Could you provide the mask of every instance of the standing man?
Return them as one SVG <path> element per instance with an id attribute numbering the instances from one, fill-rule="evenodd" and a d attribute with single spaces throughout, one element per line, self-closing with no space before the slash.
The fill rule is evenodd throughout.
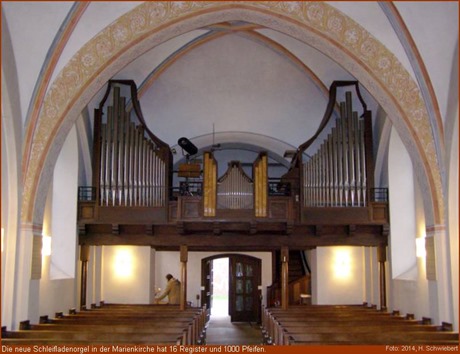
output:
<path id="1" fill-rule="evenodd" d="M 180 281 L 174 278 L 171 274 L 167 274 L 166 277 L 167 281 L 167 285 L 166 288 L 162 294 L 155 298 L 155 303 L 158 304 L 160 300 L 161 300 L 167 296 L 168 296 L 168 304 L 170 304 L 175 305 L 180 304 Z"/>

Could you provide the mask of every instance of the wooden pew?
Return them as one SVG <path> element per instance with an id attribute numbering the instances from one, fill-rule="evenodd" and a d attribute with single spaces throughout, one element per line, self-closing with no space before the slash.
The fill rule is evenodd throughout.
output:
<path id="1" fill-rule="evenodd" d="M 303 326 L 297 323 L 294 325 L 287 325 L 280 324 L 275 334 L 277 342 L 281 345 L 288 345 L 292 341 L 300 341 L 304 342 L 308 340 L 303 334 L 314 335 L 319 335 L 322 341 L 325 337 L 327 342 L 338 342 L 345 341 L 342 335 L 347 335 L 347 341 L 351 342 L 357 339 L 365 340 L 365 334 L 370 336 L 372 344 L 384 344 L 388 341 L 387 338 L 379 340 L 381 333 L 391 333 L 392 338 L 400 340 L 399 336 L 405 339 L 409 338 L 413 333 L 421 335 L 419 339 L 427 340 L 429 338 L 436 342 L 441 339 L 455 339 L 455 334 L 451 332 L 444 332 L 440 330 L 438 326 L 414 324 L 415 325 L 399 324 L 394 325 L 382 324 L 374 324 L 360 325 L 343 323 L 339 324 L 335 323 L 332 325 L 328 324 L 319 326 Z M 337 338 L 338 334 L 341 337 Z"/>
<path id="2" fill-rule="evenodd" d="M 453 333 L 452 328 L 447 325 L 433 326 L 428 318 L 418 322 L 411 316 L 401 317 L 397 311 L 390 313 L 362 306 L 338 305 L 315 305 L 313 306 L 291 307 L 287 310 L 276 308 L 264 309 L 262 316 L 263 331 L 267 344 L 288 345 L 324 344 L 328 345 L 347 344 L 365 344 L 370 345 L 393 344 L 458 344 L 458 333 Z"/>
<path id="3" fill-rule="evenodd" d="M 319 345 L 317 344 L 332 345 L 344 344 L 351 345 L 428 345 L 458 345 L 458 334 L 454 333 L 436 332 L 429 332 L 429 334 L 424 332 L 403 332 L 382 331 L 371 333 L 346 333 L 320 334 L 316 333 L 290 334 L 287 345 Z"/>
<path id="4" fill-rule="evenodd" d="M 141 321 L 151 326 L 157 323 L 162 323 L 169 326 L 171 322 L 174 326 L 184 327 L 185 323 L 191 322 L 188 326 L 190 334 L 186 344 L 200 344 L 204 342 L 206 330 L 206 308 L 188 308 L 184 311 L 180 310 L 178 306 L 150 305 L 104 305 L 103 307 L 79 312 L 73 310 L 69 311 L 70 315 L 63 315 L 61 312 L 58 317 L 54 319 L 45 321 L 48 323 L 58 324 L 59 323 L 67 323 L 66 321 L 71 320 L 77 324 L 82 325 L 92 324 L 105 325 L 108 317 L 111 324 L 118 324 L 122 325 L 133 320 Z"/>
<path id="5" fill-rule="evenodd" d="M 2 341 L 7 338 L 12 339 L 27 339 L 39 343 L 43 340 L 48 341 L 57 339 L 61 341 L 74 342 L 74 341 L 92 343 L 106 342 L 117 343 L 157 344 L 182 344 L 183 336 L 176 333 L 167 334 L 161 333 L 113 333 L 107 328 L 103 331 L 75 331 L 70 328 L 66 331 L 46 331 L 42 330 L 38 331 L 33 330 L 21 331 L 2 332 Z"/>
<path id="6" fill-rule="evenodd" d="M 34 345 L 87 345 L 91 344 L 94 345 L 155 345 L 181 345 L 181 343 L 176 341 L 140 342 L 133 341 L 123 342 L 115 342 L 101 339 L 96 341 L 90 341 L 83 340 L 83 341 L 59 339 L 41 339 L 19 338 L 9 338 L 3 339 L 2 337 L 2 344 L 7 345 L 25 345 L 29 346 Z"/>
<path id="7" fill-rule="evenodd" d="M 205 341 L 206 319 L 206 308 L 192 308 L 181 311 L 175 306 L 135 305 L 114 306 L 106 306 L 78 312 L 73 309 L 69 310 L 69 316 L 62 313 L 56 313 L 56 318 L 49 319 L 47 315 L 40 318 L 40 324 L 32 324 L 28 321 L 22 321 L 19 331 L 8 331 L 2 328 L 2 337 L 10 344 L 31 343 L 36 344 L 87 343 L 160 344 L 183 344 L 188 345 L 201 344 Z"/>

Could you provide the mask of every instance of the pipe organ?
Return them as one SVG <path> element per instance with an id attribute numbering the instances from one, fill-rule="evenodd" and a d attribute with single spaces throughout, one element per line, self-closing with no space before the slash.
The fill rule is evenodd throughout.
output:
<path id="1" fill-rule="evenodd" d="M 218 180 L 217 189 L 217 207 L 223 209 L 253 209 L 254 189 L 253 182 L 244 172 L 239 161 L 233 161 L 229 163 L 229 167 L 226 173 Z"/>
<path id="2" fill-rule="evenodd" d="M 150 132 L 146 126 L 138 106 L 134 88 L 131 88 L 134 112 L 126 110 L 126 98 L 121 96 L 119 82 L 110 82 L 109 88 L 103 101 L 95 114 L 95 151 L 97 152 L 93 185 L 98 186 L 98 206 L 109 207 L 166 207 L 168 199 L 169 179 L 168 161 L 169 147 Z M 112 95 L 113 104 L 105 107 L 105 115 L 103 106 L 110 93 L 111 86 L 113 86 Z"/>
<path id="3" fill-rule="evenodd" d="M 217 163 L 211 152 L 205 152 L 203 156 L 203 216 L 208 217 L 215 217 L 218 210 L 222 211 L 227 210 L 254 210 L 254 214 L 245 212 L 245 215 L 252 215 L 258 218 L 267 217 L 268 213 L 268 157 L 265 152 L 261 152 L 253 164 L 253 178 L 251 179 L 244 171 L 239 161 L 231 161 L 225 174 L 217 179 Z"/>
<path id="4" fill-rule="evenodd" d="M 268 154 L 262 151 L 252 165 L 252 177 L 246 175 L 240 161 L 231 161 L 225 174 L 218 179 L 218 164 L 212 152 L 203 152 L 202 166 L 188 163 L 178 168 L 178 178 L 184 178 L 188 190 L 188 178 L 193 177 L 202 187 L 202 193 L 172 193 L 173 159 L 170 147 L 158 138 L 147 128 L 140 109 L 134 81 L 110 81 L 106 94 L 95 112 L 93 158 L 93 186 L 82 186 L 79 190 L 78 225 L 80 245 L 144 245 L 158 250 L 229 251 L 280 251 L 283 256 L 283 281 L 287 281 L 288 251 L 340 245 L 357 246 L 377 246 L 384 250 L 388 242 L 389 226 L 388 201 L 371 199 L 368 191 L 372 190 L 374 165 L 372 152 L 371 115 L 360 95 L 357 82 L 334 82 L 331 87 L 328 105 L 318 131 L 295 151 L 289 171 L 280 178 L 269 178 Z M 337 104 L 336 87 L 354 85 L 364 112 L 360 117 L 353 109 L 351 92 L 345 93 L 345 102 Z M 127 102 L 122 93 L 126 86 L 130 88 L 131 102 Z M 179 145 L 186 149 L 190 140 L 181 137 Z M 287 289 L 283 289 L 283 306 L 287 304 Z M 318 141 L 323 140 L 316 151 L 311 152 Z M 189 149 L 186 153 L 195 154 L 197 149 Z M 104 106 L 109 96 L 113 103 Z"/>
<path id="5" fill-rule="evenodd" d="M 372 144 L 370 128 L 370 112 L 366 110 L 362 116 L 358 118 L 358 113 L 352 108 L 352 92 L 346 92 L 344 101 L 339 104 L 339 117 L 335 121 L 317 151 L 302 165 L 301 180 L 303 207 L 366 207 L 369 202 L 368 188 L 373 175 L 372 156 Z M 305 151 L 308 146 L 304 145 L 301 150 Z"/>
<path id="6" fill-rule="evenodd" d="M 357 112 L 351 112 L 351 93 L 347 92 L 346 101 L 340 104 L 341 117 L 335 121 L 335 125 L 322 143 L 319 149 L 303 166 L 303 186 L 305 206 L 328 206 L 344 207 L 367 206 L 366 164 L 364 132 L 364 120 L 359 118 Z"/>
<path id="7" fill-rule="evenodd" d="M 349 235 L 359 235 L 353 242 L 362 245 L 385 245 L 388 226 L 388 201 L 373 198 L 374 171 L 371 115 L 360 95 L 357 82 L 339 81 L 332 84 L 327 108 L 318 131 L 307 141 L 299 146 L 292 160 L 289 171 L 280 178 L 269 178 L 268 154 L 262 151 L 252 164 L 252 175 L 246 174 L 240 161 L 230 161 L 227 171 L 218 177 L 218 164 L 212 152 L 203 152 L 202 165 L 172 170 L 172 150 L 147 128 L 140 109 L 134 81 L 110 81 L 106 94 L 95 112 L 93 158 L 93 186 L 82 186 L 79 190 L 78 226 L 82 244 L 95 243 L 147 244 L 170 250 L 171 243 L 184 242 L 180 236 L 187 235 L 191 247 L 217 249 L 222 247 L 223 238 L 212 239 L 211 235 L 232 234 L 249 249 L 255 247 L 252 241 L 258 242 L 260 249 L 271 249 L 287 242 L 293 247 L 312 247 L 320 245 L 340 245 L 346 239 L 345 244 L 350 244 Z M 172 193 L 173 172 L 180 178 L 198 178 L 202 193 L 190 194 Z M 344 93 L 344 102 L 337 103 L 336 87 L 354 85 L 364 113 L 360 115 L 353 109 L 354 98 L 351 92 Z M 243 234 L 262 236 L 247 241 Z M 123 235 L 122 241 L 107 235 Z M 130 91 L 130 102 L 126 98 L 126 86 Z M 225 240 L 229 249 L 235 244 L 231 241 Z M 277 239 L 277 235 L 283 235 L 283 239 Z M 313 143 L 320 148 L 314 150 Z"/>

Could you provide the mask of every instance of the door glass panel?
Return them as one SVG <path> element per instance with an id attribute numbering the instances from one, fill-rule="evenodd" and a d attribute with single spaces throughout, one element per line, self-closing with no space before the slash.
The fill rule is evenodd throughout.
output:
<path id="1" fill-rule="evenodd" d="M 251 277 L 253 276 L 253 269 L 252 265 L 248 264 L 246 266 L 246 276 Z"/>
<path id="2" fill-rule="evenodd" d="M 236 310 L 237 312 L 241 312 L 244 311 L 244 297 L 242 295 L 238 295 L 237 297 L 236 295 L 236 305 L 235 303 Z"/>
<path id="3" fill-rule="evenodd" d="M 246 297 L 245 300 L 246 300 L 245 303 L 245 309 L 246 311 L 250 311 L 252 310 L 253 298 L 251 297 Z"/>
<path id="4" fill-rule="evenodd" d="M 248 257 L 240 256 L 235 256 L 231 261 L 231 274 L 230 309 L 229 313 L 231 317 L 231 322 L 250 321 L 256 321 L 259 315 L 259 293 L 257 289 L 258 282 L 260 281 L 260 263 Z"/>
<path id="5" fill-rule="evenodd" d="M 244 293 L 243 286 L 243 280 L 241 279 L 237 279 L 236 282 L 236 294 L 242 294 Z"/>
<path id="6" fill-rule="evenodd" d="M 246 279 L 246 294 L 252 294 L 253 289 L 252 284 L 252 280 L 248 279 Z"/>
<path id="7" fill-rule="evenodd" d="M 243 275 L 243 267 L 242 263 L 238 262 L 236 264 L 236 277 L 242 277 Z"/>

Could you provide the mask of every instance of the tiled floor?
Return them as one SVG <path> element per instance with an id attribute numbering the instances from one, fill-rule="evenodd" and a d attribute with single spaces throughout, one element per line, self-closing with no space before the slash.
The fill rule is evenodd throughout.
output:
<path id="1" fill-rule="evenodd" d="M 208 324 L 206 344 L 211 345 L 219 345 L 236 344 L 241 345 L 262 344 L 262 336 L 259 324 L 243 322 L 231 323 L 229 315 L 212 315 Z"/>

